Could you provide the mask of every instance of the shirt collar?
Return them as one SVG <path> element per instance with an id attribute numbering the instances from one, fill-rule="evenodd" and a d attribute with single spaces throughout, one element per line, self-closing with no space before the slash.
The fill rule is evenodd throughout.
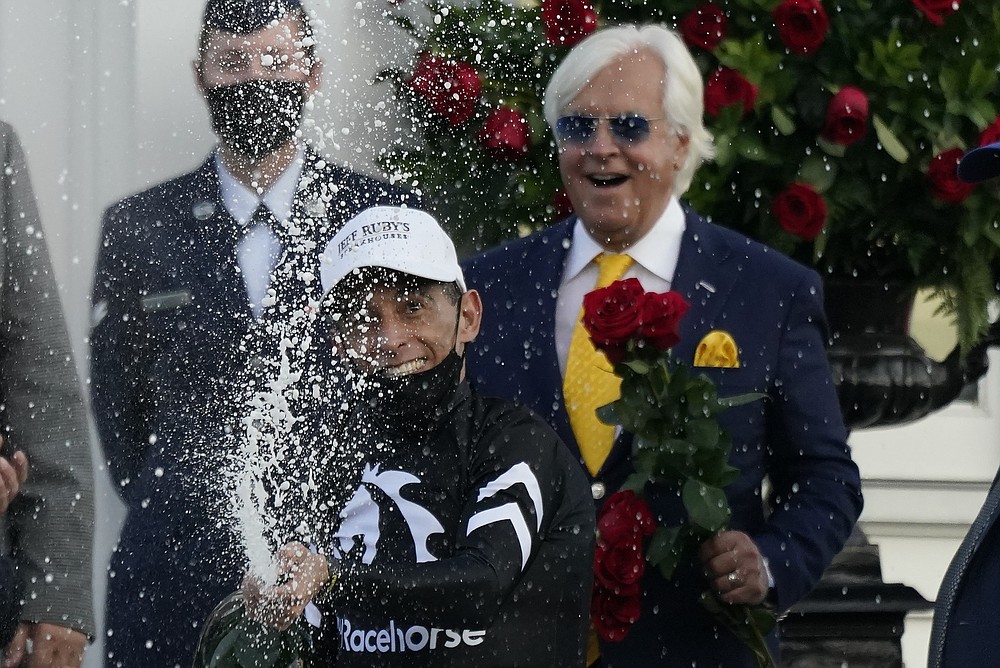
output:
<path id="1" fill-rule="evenodd" d="M 629 248 L 627 252 L 637 264 L 667 283 L 671 283 L 678 263 L 681 241 L 687 225 L 684 212 L 677 198 L 672 196 L 665 210 L 649 232 Z"/>
<path id="2" fill-rule="evenodd" d="M 672 280 L 679 258 L 680 241 L 686 227 L 685 215 L 678 199 L 671 196 L 664 211 L 649 231 L 626 251 L 633 261 L 669 284 Z M 606 251 L 593 239 L 578 217 L 573 228 L 571 245 L 566 262 L 563 277 L 564 282 L 570 280 L 580 273 L 596 256 Z"/>
<path id="3" fill-rule="evenodd" d="M 300 146 L 292 162 L 265 193 L 262 198 L 237 179 L 228 169 L 216 151 L 214 161 L 219 180 L 220 194 L 223 204 L 234 220 L 245 226 L 250 221 L 261 202 L 265 204 L 279 222 L 285 222 L 291 218 L 292 209 L 305 158 L 305 150 Z"/>

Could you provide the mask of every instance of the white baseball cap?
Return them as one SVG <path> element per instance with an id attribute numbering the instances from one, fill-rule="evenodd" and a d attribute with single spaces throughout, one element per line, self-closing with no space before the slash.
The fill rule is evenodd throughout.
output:
<path id="1" fill-rule="evenodd" d="M 456 282 L 463 292 L 466 287 L 453 242 L 435 219 L 425 211 L 404 207 L 379 206 L 366 209 L 347 222 L 327 245 L 320 256 L 320 279 L 324 294 L 353 271 L 367 267 L 382 267 L 422 278 L 445 283 Z"/>

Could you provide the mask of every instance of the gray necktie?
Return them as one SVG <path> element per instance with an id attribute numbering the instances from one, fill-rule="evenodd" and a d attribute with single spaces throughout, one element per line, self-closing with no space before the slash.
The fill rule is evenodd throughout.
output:
<path id="1" fill-rule="evenodd" d="M 278 221 L 265 204 L 261 203 L 256 210 L 251 220 L 251 227 L 257 225 L 266 225 L 273 231 L 281 246 L 282 250 L 274 270 L 274 280 L 272 284 L 276 292 L 278 312 L 282 312 L 303 306 L 310 295 L 310 287 L 303 277 L 306 272 L 318 276 L 318 256 L 315 248 L 311 248 L 311 241 L 300 228 Z"/>

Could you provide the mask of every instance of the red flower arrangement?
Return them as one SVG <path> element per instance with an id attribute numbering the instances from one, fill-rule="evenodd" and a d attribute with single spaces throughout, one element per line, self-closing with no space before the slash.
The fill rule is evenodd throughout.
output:
<path id="1" fill-rule="evenodd" d="M 648 562 L 669 580 L 681 560 L 696 559 L 697 548 L 712 535 L 729 527 L 731 512 L 723 488 L 735 480 L 740 472 L 729 464 L 730 437 L 719 427 L 716 416 L 727 408 L 761 398 L 755 394 L 720 399 L 712 382 L 704 375 L 693 376 L 687 366 L 674 359 L 670 350 L 679 340 L 679 325 L 689 306 L 678 292 L 646 293 L 638 280 L 631 277 L 585 295 L 582 321 L 596 348 L 607 356 L 621 380 L 621 398 L 597 410 L 603 422 L 618 425 L 634 436 L 632 458 L 636 472 L 606 501 L 598 518 L 591 614 L 595 632 L 606 642 L 622 641 L 641 614 L 642 583 Z M 775 616 L 761 606 L 719 605 L 714 593 L 704 593 L 702 599 L 707 609 L 749 647 L 761 668 L 775 666 L 764 639 L 776 622 Z M 689 517 L 682 526 L 659 527 L 643 495 L 650 484 L 677 489 Z"/>
<path id="2" fill-rule="evenodd" d="M 552 222 L 556 222 L 565 218 L 573 213 L 573 206 L 568 194 L 564 188 L 559 188 L 553 195 L 550 203 L 550 207 L 553 213 L 552 218 Z"/>
<path id="3" fill-rule="evenodd" d="M 549 44 L 567 47 L 571 47 L 597 29 L 597 14 L 592 4 L 586 0 L 542 0 L 542 17 L 545 29 L 545 34 Z"/>
<path id="4" fill-rule="evenodd" d="M 425 52 L 419 56 L 411 78 L 408 82 L 409 87 L 421 96 L 436 113 L 446 118 L 452 126 L 457 126 L 469 120 L 474 113 L 481 94 L 482 88 L 478 72 L 472 65 L 459 61 L 441 58 Z"/>
<path id="5" fill-rule="evenodd" d="M 744 115 L 752 109 L 756 101 L 758 93 L 758 88 L 747 80 L 744 76 L 735 70 L 725 67 L 720 67 L 715 70 L 706 83 L 704 94 L 705 112 L 711 116 L 718 116 L 724 107 L 735 105 L 740 105 Z"/>
<path id="6" fill-rule="evenodd" d="M 962 203 L 973 191 L 975 186 L 958 179 L 956 172 L 958 163 L 964 153 L 961 149 L 955 148 L 938 154 L 932 159 L 927 172 L 927 177 L 932 194 L 942 201 L 957 204 Z"/>
<path id="7" fill-rule="evenodd" d="M 830 101 L 827 108 L 824 126 L 821 132 L 821 136 L 829 141 L 846 146 L 855 143 L 864 137 L 866 133 L 869 114 L 869 102 L 867 96 L 861 89 L 851 86 L 844 86 Z"/>
<path id="8" fill-rule="evenodd" d="M 791 52 L 807 55 L 816 51 L 823 42 L 829 27 L 829 20 L 820 0 L 785 0 L 772 11 L 772 13 L 781 41 Z"/>
<path id="9" fill-rule="evenodd" d="M 722 8 L 712 2 L 697 7 L 683 17 L 678 26 L 679 31 L 686 43 L 708 51 L 714 51 L 726 36 L 727 24 L 727 17 Z"/>
<path id="10" fill-rule="evenodd" d="M 487 118 L 478 135 L 479 141 L 490 154 L 501 160 L 515 160 L 525 155 L 530 145 L 530 130 L 525 117 L 521 112 L 510 107 L 502 106 L 493 110 Z"/>
<path id="11" fill-rule="evenodd" d="M 386 69 L 375 78 L 394 82 L 419 141 L 402 141 L 381 153 L 380 166 L 394 178 L 420 189 L 439 211 L 443 223 L 464 248 L 484 248 L 550 224 L 569 209 L 558 200 L 561 183 L 554 143 L 541 111 L 542 92 L 567 49 L 603 25 L 663 21 L 675 27 L 690 47 L 705 81 L 706 126 L 715 138 L 716 158 L 698 169 L 684 199 L 699 213 L 775 248 L 831 278 L 858 278 L 940 291 L 957 324 L 962 350 L 967 352 L 988 331 L 1000 246 L 991 224 L 1000 214 L 1000 203 L 987 187 L 972 190 L 951 181 L 952 171 L 937 155 L 1000 139 L 1000 128 L 996 128 L 1000 54 L 992 3 L 945 0 L 736 0 L 525 0 L 477 0 L 473 3 L 427 0 L 423 3 L 405 3 L 387 14 L 425 52 L 454 65 L 455 74 L 420 75 L 432 62 L 421 56 L 415 70 Z M 815 225 L 793 224 L 781 200 L 794 183 L 809 184 L 817 194 L 814 211 L 825 205 L 826 222 L 814 237 Z M 486 126 L 493 109 L 516 108 L 530 129 L 524 151 L 506 130 Z"/>
<path id="12" fill-rule="evenodd" d="M 772 212 L 783 230 L 805 240 L 813 240 L 818 236 L 826 222 L 827 208 L 823 199 L 812 186 L 804 183 L 793 183 L 787 189 L 776 195 L 772 203 Z"/>
<path id="13" fill-rule="evenodd" d="M 958 10 L 961 4 L 961 0 L 913 0 L 914 6 L 933 24 L 941 27 L 944 23 L 944 18 Z"/>
<path id="14" fill-rule="evenodd" d="M 991 144 L 1000 141 L 1000 117 L 997 117 L 991 124 L 984 129 L 980 135 L 978 145 L 981 146 Z"/>

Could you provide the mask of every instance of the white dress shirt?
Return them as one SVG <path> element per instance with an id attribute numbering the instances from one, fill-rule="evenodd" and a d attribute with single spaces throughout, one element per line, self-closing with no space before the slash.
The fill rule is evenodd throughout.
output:
<path id="1" fill-rule="evenodd" d="M 235 221 L 244 228 L 249 225 L 254 213 L 263 201 L 279 223 L 286 223 L 291 217 L 295 194 L 298 186 L 305 157 L 304 149 L 299 147 L 296 157 L 262 197 L 242 183 L 228 170 L 216 152 L 215 159 L 223 205 Z M 261 315 L 263 308 L 262 304 L 282 251 L 281 243 L 268 225 L 258 223 L 251 228 L 237 246 L 237 259 L 245 284 L 249 303 L 256 318 Z"/>
<path id="2" fill-rule="evenodd" d="M 586 230 L 578 218 L 573 229 L 571 246 L 568 252 L 558 292 L 555 319 L 555 343 L 561 371 L 564 375 L 572 334 L 580 314 L 584 295 L 594 289 L 600 272 L 593 258 L 605 251 Z M 647 292 L 664 292 L 669 290 L 676 270 L 685 226 L 685 216 L 677 198 L 671 197 L 664 212 L 648 232 L 625 251 L 634 261 L 622 278 L 637 278 Z"/>

